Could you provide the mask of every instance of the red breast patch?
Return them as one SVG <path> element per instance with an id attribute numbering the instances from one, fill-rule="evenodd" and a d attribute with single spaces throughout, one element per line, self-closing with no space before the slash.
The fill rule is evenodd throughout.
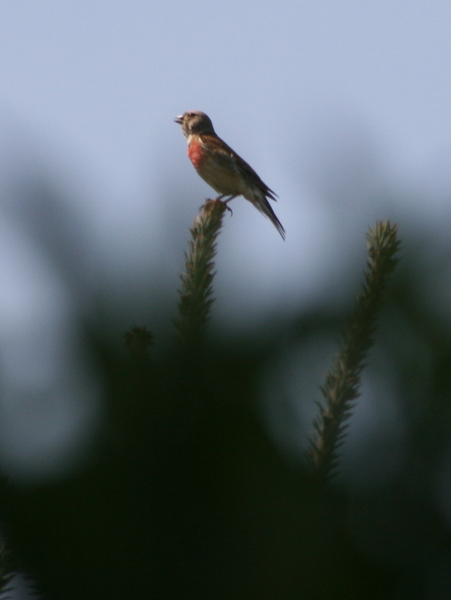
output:
<path id="1" fill-rule="evenodd" d="M 206 154 L 199 140 L 194 138 L 189 145 L 187 152 L 190 159 L 193 165 L 197 169 L 199 169 L 206 158 Z"/>

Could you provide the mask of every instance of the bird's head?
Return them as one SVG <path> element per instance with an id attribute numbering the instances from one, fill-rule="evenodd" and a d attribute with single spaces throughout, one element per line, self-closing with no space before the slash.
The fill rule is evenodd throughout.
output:
<path id="1" fill-rule="evenodd" d="M 204 113 L 200 111 L 188 111 L 181 115 L 175 118 L 174 121 L 182 126 L 182 131 L 185 137 L 192 135 L 211 134 L 215 133 L 211 119 Z"/>

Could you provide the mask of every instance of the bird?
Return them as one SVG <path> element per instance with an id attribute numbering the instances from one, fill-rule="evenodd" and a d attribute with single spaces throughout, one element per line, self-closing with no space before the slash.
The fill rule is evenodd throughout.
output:
<path id="1" fill-rule="evenodd" d="M 227 203 L 238 196 L 242 196 L 249 201 L 265 216 L 270 219 L 283 239 L 285 240 L 285 230 L 269 203 L 267 198 L 277 201 L 277 194 L 267 186 L 249 164 L 244 160 L 216 134 L 211 119 L 204 113 L 193 109 L 177 117 L 173 120 L 181 125 L 183 134 L 187 141 L 188 147 L 187 154 L 197 172 L 219 195 L 218 199 Z"/>

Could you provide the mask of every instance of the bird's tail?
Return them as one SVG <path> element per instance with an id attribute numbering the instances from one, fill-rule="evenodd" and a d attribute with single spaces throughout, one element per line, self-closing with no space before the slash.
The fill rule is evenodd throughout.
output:
<path id="1" fill-rule="evenodd" d="M 274 225 L 281 236 L 283 240 L 285 240 L 286 234 L 285 230 L 281 223 L 274 212 L 266 197 L 262 194 L 261 196 L 254 195 L 251 201 L 254 206 L 265 216 L 271 220 Z"/>

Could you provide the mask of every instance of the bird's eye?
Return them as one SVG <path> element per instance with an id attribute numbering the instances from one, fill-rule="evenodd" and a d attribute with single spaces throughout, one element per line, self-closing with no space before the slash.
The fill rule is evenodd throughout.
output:
<path id="1" fill-rule="evenodd" d="M 186 114 L 190 117 L 194 117 L 195 115 L 195 113 L 194 112 L 190 112 Z"/>

